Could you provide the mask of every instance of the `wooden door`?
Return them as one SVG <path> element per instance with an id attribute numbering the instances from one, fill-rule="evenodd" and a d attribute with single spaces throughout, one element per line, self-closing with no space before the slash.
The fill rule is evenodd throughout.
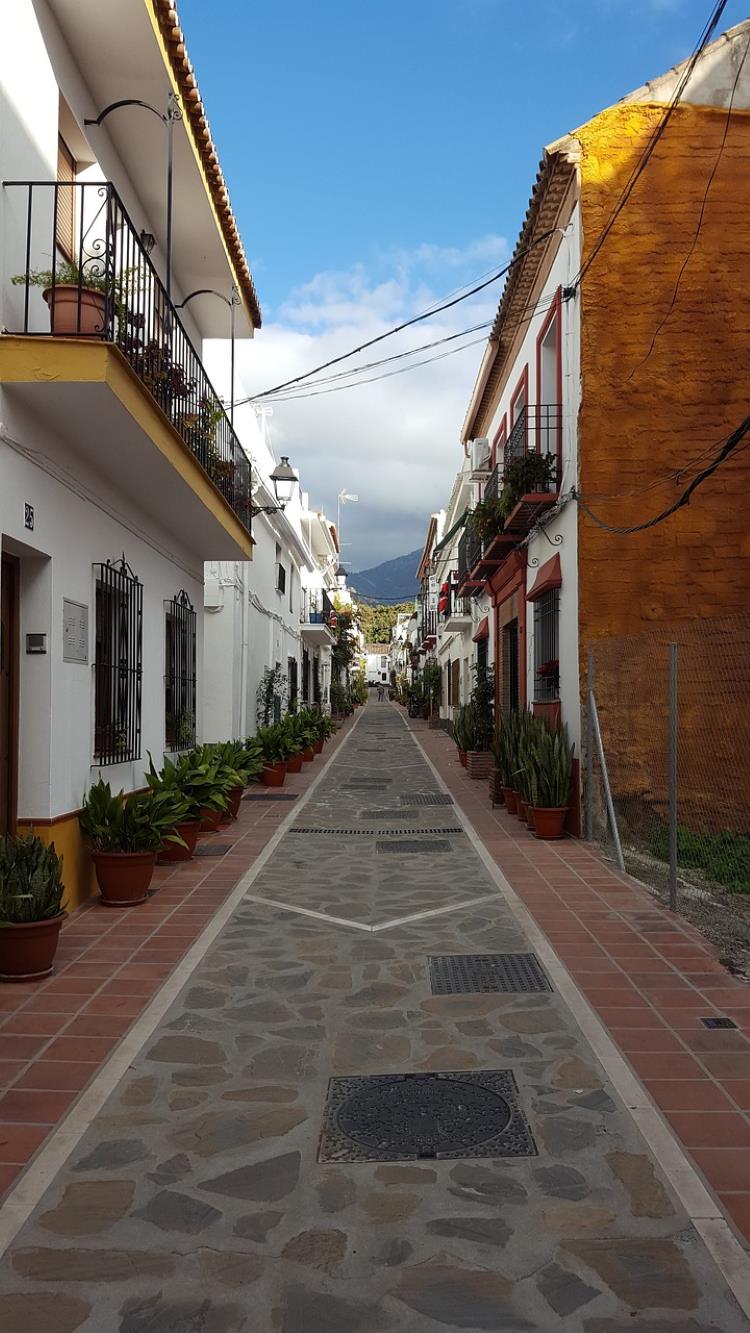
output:
<path id="1" fill-rule="evenodd" d="M 18 703 L 18 567 L 16 561 L 4 555 L 1 562 L 0 595 L 0 834 L 15 830 L 16 809 L 17 725 Z"/>

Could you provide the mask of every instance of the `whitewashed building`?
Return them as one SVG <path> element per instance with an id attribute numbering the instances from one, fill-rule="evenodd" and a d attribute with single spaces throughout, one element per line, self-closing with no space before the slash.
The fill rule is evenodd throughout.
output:
<path id="1" fill-rule="evenodd" d="M 16 0 L 4 9 L 0 61 L 0 329 L 0 540 L 2 547 L 2 668 L 0 672 L 0 832 L 31 827 L 63 851 L 68 905 L 73 907 L 91 892 L 90 863 L 79 836 L 78 811 L 87 788 L 101 774 L 126 792 L 143 786 L 147 757 L 187 747 L 199 737 L 203 697 L 203 562 L 251 558 L 249 466 L 202 363 L 203 340 L 225 332 L 227 305 L 202 297 L 178 308 L 198 287 L 234 294 L 236 337 L 249 336 L 261 321 L 258 304 L 195 81 L 172 6 L 153 0 L 131 3 Z M 173 138 L 172 228 L 167 227 L 167 136 Z M 113 106 L 137 98 L 149 106 Z"/>

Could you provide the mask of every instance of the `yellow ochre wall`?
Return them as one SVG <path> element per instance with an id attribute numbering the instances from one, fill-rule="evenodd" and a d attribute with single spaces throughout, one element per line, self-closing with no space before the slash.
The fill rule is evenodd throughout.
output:
<path id="1" fill-rule="evenodd" d="M 652 340 L 671 303 L 679 272 L 693 245 L 708 179 L 717 161 L 727 114 L 708 108 L 678 107 L 624 209 L 582 282 L 581 343 L 582 405 L 579 426 L 579 488 L 594 510 L 612 525 L 628 526 L 656 514 L 676 497 L 686 483 L 662 478 L 723 439 L 747 415 L 750 354 L 750 211 L 742 184 L 750 174 L 750 115 L 735 113 L 707 200 L 699 237 L 682 276 L 675 304 L 649 355 Z M 750 455 L 747 451 L 727 463 L 699 489 L 688 507 L 651 531 L 621 537 L 598 529 L 581 511 L 579 538 L 581 646 L 600 635 L 632 633 L 669 620 L 721 615 L 747 608 L 750 583 L 750 526 L 747 520 Z M 581 201 L 584 259 L 601 231 L 665 108 L 627 105 L 606 110 L 577 133 L 581 146 Z M 617 495 L 613 502 L 595 497 Z"/>
<path id="2" fill-rule="evenodd" d="M 90 856 L 80 832 L 77 812 L 63 816 L 54 822 L 38 823 L 31 821 L 19 821 L 18 829 L 19 833 L 33 832 L 47 845 L 54 842 L 57 853 L 63 856 L 63 879 L 65 886 L 64 904 L 68 912 L 73 911 L 97 891 L 94 871 Z"/>
<path id="3" fill-rule="evenodd" d="M 750 174 L 750 114 L 734 112 L 723 149 L 727 112 L 688 105 L 679 107 L 582 284 L 581 336 L 582 405 L 579 422 L 579 489 L 594 511 L 612 525 L 627 526 L 654 516 L 677 498 L 696 469 L 677 479 L 668 472 L 714 456 L 723 439 L 747 416 L 750 355 L 750 210 L 743 185 Z M 621 536 L 601 530 L 579 509 L 579 618 L 583 682 L 588 644 L 600 638 L 662 630 L 667 641 L 670 623 L 748 612 L 750 584 L 750 449 L 730 459 L 698 489 L 687 507 L 649 531 Z M 655 745 L 655 729 L 666 728 L 666 709 L 661 703 L 667 669 L 654 676 L 654 645 L 633 642 L 600 654 L 610 667 L 597 683 L 599 709 L 615 772 L 619 761 L 627 794 L 658 808 L 663 802 L 666 735 Z M 584 262 L 665 111 L 663 105 L 623 105 L 607 110 L 578 131 Z M 712 788 L 720 794 L 732 769 L 739 785 L 750 788 L 747 761 L 736 752 L 740 737 L 748 738 L 747 703 L 750 693 L 750 655 L 747 634 L 722 633 L 723 667 L 734 686 L 721 700 L 721 738 L 706 747 L 705 727 L 681 735 L 682 808 L 706 809 Z M 705 719 L 715 703 L 705 689 L 705 673 L 684 671 L 680 683 L 681 718 Z M 720 826 L 734 826 L 737 820 L 715 811 Z M 750 789 L 744 792 L 737 808 L 750 806 Z"/>

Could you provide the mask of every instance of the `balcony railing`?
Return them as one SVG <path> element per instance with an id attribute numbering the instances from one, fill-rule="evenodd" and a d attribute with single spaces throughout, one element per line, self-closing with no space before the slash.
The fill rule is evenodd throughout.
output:
<path id="1" fill-rule="evenodd" d="M 7 331 L 29 335 L 57 335 L 108 341 L 116 346 L 247 530 L 251 527 L 250 465 L 200 359 L 113 185 L 105 182 L 23 182 L 4 182 L 21 202 L 21 214 L 16 220 L 23 251 L 11 283 L 22 289 L 15 329 L 9 326 Z M 70 218 L 74 219 L 72 252 L 65 256 L 58 245 L 62 217 Z M 32 300 L 32 287 L 40 287 L 49 309 L 49 328 L 42 320 L 42 304 Z M 38 271 L 38 263 L 50 265 L 53 254 L 56 258 L 50 272 Z M 12 318 L 13 300 L 6 302 Z M 74 191 L 72 211 L 68 192 Z"/>
<path id="2" fill-rule="evenodd" d="M 442 617 L 444 621 L 459 617 L 471 617 L 471 598 L 457 593 L 457 583 L 450 582 L 446 594 L 447 605 Z"/>
<path id="3" fill-rule="evenodd" d="M 430 637 L 435 637 L 437 633 L 437 614 L 435 610 L 425 610 L 423 611 L 420 628 L 420 641 L 423 642 Z"/>
<path id="4" fill-rule="evenodd" d="M 311 624 L 328 624 L 334 609 L 332 602 L 324 589 L 319 591 L 307 593 L 304 599 L 301 616 L 301 622 Z"/>
<path id="5" fill-rule="evenodd" d="M 529 409 L 523 409 L 513 427 L 504 447 L 504 470 L 512 462 L 531 454 L 537 454 L 550 459 L 548 479 L 528 486 L 528 493 L 553 492 L 559 487 L 559 465 L 561 445 L 561 429 L 562 421 L 560 405 L 537 405 Z M 502 471 L 498 472 L 499 464 L 488 483 L 484 494 L 489 497 L 491 485 L 495 488 L 492 494 L 497 497 L 503 481 Z"/>

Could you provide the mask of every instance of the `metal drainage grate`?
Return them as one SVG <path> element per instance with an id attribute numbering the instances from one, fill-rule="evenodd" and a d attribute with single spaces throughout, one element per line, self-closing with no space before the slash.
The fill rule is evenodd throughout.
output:
<path id="1" fill-rule="evenodd" d="M 264 802 L 272 803 L 277 802 L 290 802 L 298 799 L 298 795 L 286 793 L 275 795 L 260 793 L 248 793 L 241 798 L 245 801 Z"/>
<path id="2" fill-rule="evenodd" d="M 398 837 L 405 831 L 401 828 L 364 828 L 322 827 L 295 827 L 288 830 L 289 834 L 303 834 L 337 836 L 371 836 L 381 837 L 385 835 L 393 835 Z M 408 830 L 412 832 L 427 835 L 449 835 L 453 836 L 463 834 L 464 830 L 458 827 L 437 827 Z M 420 842 L 419 847 L 423 848 L 426 844 Z"/>
<path id="3" fill-rule="evenodd" d="M 213 842 L 202 844 L 195 849 L 194 855 L 200 857 L 220 857 L 232 850 L 234 843 L 230 842 L 213 841 Z"/>
<path id="4" fill-rule="evenodd" d="M 364 810 L 360 811 L 360 817 L 370 819 L 415 819 L 419 817 L 417 812 L 401 809 L 377 808 L 379 809 Z"/>
<path id="5" fill-rule="evenodd" d="M 532 953 L 429 956 L 428 961 L 432 994 L 439 995 L 485 993 L 550 992 L 552 988 L 536 955 Z"/>
<path id="6" fill-rule="evenodd" d="M 408 793 L 400 797 L 401 803 L 407 806 L 415 806 L 419 805 L 428 806 L 435 806 L 453 804 L 454 802 L 452 795 L 445 793 Z"/>
<path id="7" fill-rule="evenodd" d="M 331 1078 L 329 1084 L 319 1152 L 320 1161 L 360 1162 L 479 1157 L 493 1158 L 537 1156 L 536 1144 L 520 1105 L 517 1085 L 511 1070 L 497 1070 Z"/>
<path id="8" fill-rule="evenodd" d="M 376 846 L 376 853 L 412 854 L 419 853 L 446 853 L 452 851 L 451 844 L 445 839 L 433 839 L 427 838 L 421 841 L 414 839 L 405 839 L 401 838 L 393 841 L 377 841 Z M 380 834 L 387 830 L 379 830 Z M 442 833 L 449 830 L 441 830 Z"/>
<path id="9" fill-rule="evenodd" d="M 377 791 L 385 791 L 387 786 L 392 782 L 390 778 L 381 778 L 376 781 L 365 779 L 349 779 L 344 785 L 345 788 Z"/>
<path id="10" fill-rule="evenodd" d="M 737 1025 L 734 1021 L 726 1017 L 715 1016 L 713 1017 L 706 1017 L 701 1019 L 702 1024 L 710 1029 L 736 1029 Z"/>

